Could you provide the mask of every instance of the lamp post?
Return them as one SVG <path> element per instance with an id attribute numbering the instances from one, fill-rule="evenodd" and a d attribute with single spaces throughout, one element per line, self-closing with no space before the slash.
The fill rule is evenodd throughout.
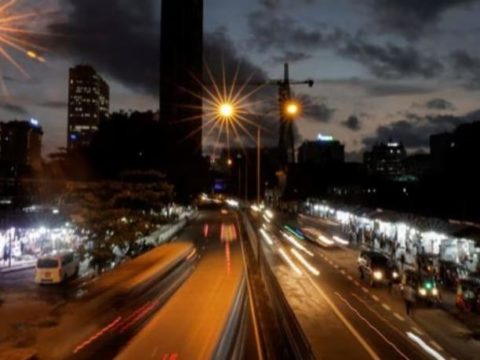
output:
<path id="1" fill-rule="evenodd" d="M 256 125 L 257 131 L 256 143 L 257 153 L 257 177 L 256 181 L 257 203 L 260 203 L 261 195 L 261 130 L 260 126 Z M 225 102 L 218 105 L 217 112 L 217 116 L 224 121 L 235 121 L 235 116 L 236 110 L 234 105 L 230 103 Z M 245 182 L 248 183 L 247 173 L 248 175 L 247 169 L 245 172 Z M 227 165 L 232 166 L 232 160 L 230 158 Z M 245 196 L 247 199 L 247 189 L 246 185 L 245 192 Z M 247 161 L 245 161 L 245 165 L 247 168 Z"/>

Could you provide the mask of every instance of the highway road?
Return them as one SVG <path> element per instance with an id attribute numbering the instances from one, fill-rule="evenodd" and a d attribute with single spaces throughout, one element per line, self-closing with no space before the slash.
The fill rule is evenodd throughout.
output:
<path id="1" fill-rule="evenodd" d="M 276 213 L 270 221 L 258 213 L 254 216 L 257 229 L 264 228 L 258 234 L 262 240 L 262 245 L 268 260 L 276 275 L 311 344 L 317 358 L 328 359 L 346 358 L 351 359 L 453 359 L 480 359 L 479 343 L 463 336 L 467 330 L 447 316 L 442 310 L 426 308 L 417 309 L 412 319 L 406 316 L 401 296 L 398 290 L 394 289 L 391 295 L 386 288 L 371 288 L 360 280 L 356 268 L 356 257 L 358 252 L 341 245 L 330 248 L 323 248 L 304 240 L 293 231 L 289 231 L 283 226 L 289 224 L 292 230 L 301 225 L 297 218 L 289 218 Z M 332 241 L 334 230 L 324 224 L 309 224 L 314 226 Z"/>
<path id="2" fill-rule="evenodd" d="M 148 324 L 126 347 L 117 358 L 122 360 L 139 359 L 208 359 L 218 356 L 218 347 L 224 335 L 230 330 L 227 323 L 244 281 L 244 267 L 240 242 L 238 216 L 233 212 L 207 211 L 201 213 L 197 220 L 181 236 L 182 240 L 196 238 L 198 247 L 201 251 L 200 259 L 194 272 L 165 305 L 154 316 Z M 254 345 L 250 338 L 247 343 Z M 255 357 L 250 352 L 249 359 Z M 251 336 L 253 331 L 246 332 Z"/>

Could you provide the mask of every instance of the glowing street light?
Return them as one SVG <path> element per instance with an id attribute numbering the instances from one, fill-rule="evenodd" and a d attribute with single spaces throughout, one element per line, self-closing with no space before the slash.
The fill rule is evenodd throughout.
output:
<path id="1" fill-rule="evenodd" d="M 233 105 L 229 103 L 223 103 L 219 105 L 218 110 L 218 114 L 221 118 L 228 119 L 233 118 L 235 114 L 235 109 Z"/>
<path id="2" fill-rule="evenodd" d="M 285 111 L 288 116 L 293 117 L 299 114 L 300 110 L 300 106 L 297 102 L 293 101 L 290 101 L 286 103 L 285 107 Z"/>
<path id="3" fill-rule="evenodd" d="M 233 163 L 232 159 L 228 159 L 227 161 L 227 165 L 230 166 L 234 165 L 233 164 Z"/>

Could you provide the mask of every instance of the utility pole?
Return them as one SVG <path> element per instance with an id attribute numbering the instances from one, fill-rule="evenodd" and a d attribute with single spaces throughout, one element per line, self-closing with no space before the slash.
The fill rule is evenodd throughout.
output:
<path id="1" fill-rule="evenodd" d="M 257 125 L 257 203 L 260 204 L 261 180 L 261 130 L 260 126 Z"/>

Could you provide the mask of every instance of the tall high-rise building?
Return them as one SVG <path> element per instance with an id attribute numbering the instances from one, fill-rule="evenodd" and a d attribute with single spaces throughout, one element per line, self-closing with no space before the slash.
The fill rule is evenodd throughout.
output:
<path id="1" fill-rule="evenodd" d="M 88 146 L 93 136 L 98 129 L 99 123 L 108 117 L 109 111 L 109 86 L 95 70 L 91 66 L 85 65 L 79 65 L 70 69 L 69 76 L 68 125 L 68 133 L 67 146 L 70 151 Z"/>
<path id="2" fill-rule="evenodd" d="M 300 147 L 298 151 L 298 162 L 302 164 L 317 165 L 328 165 L 344 163 L 345 159 L 344 145 L 330 136 L 319 134 L 316 141 L 305 141 Z"/>
<path id="3" fill-rule="evenodd" d="M 397 177 L 405 174 L 404 160 L 406 159 L 406 151 L 404 145 L 398 142 L 389 141 L 388 143 L 379 143 L 374 145 L 371 151 L 364 153 L 364 163 L 367 169 L 370 174 L 378 175 L 388 177 Z"/>
<path id="4" fill-rule="evenodd" d="M 37 120 L 33 119 L 29 121 L 12 121 L 4 123 L 0 123 L 0 165 L 2 172 L 6 172 L 12 174 L 18 174 L 26 171 L 37 170 L 40 168 L 42 163 L 41 154 L 43 131 Z"/>
<path id="5" fill-rule="evenodd" d="M 160 120 L 169 126 L 172 141 L 178 155 L 189 155 L 202 152 L 202 133 L 201 129 L 202 123 L 202 89 L 199 82 L 202 81 L 203 47 L 203 0 L 162 0 L 161 33 L 160 86 Z"/>

